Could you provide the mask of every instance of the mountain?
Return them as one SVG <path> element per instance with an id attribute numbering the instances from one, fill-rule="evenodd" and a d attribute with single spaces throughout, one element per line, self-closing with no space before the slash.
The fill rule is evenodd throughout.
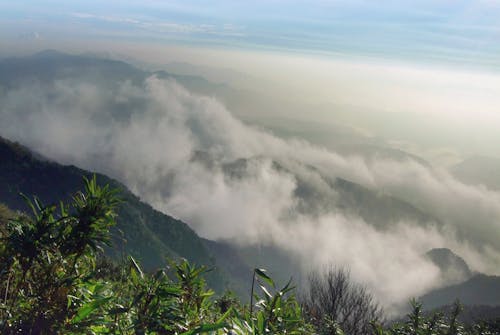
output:
<path id="1" fill-rule="evenodd" d="M 302 111 L 320 107 L 278 99 L 273 95 L 231 86 L 235 81 L 229 78 L 243 78 L 248 75 L 235 73 L 225 76 L 215 75 L 217 71 L 226 71 L 222 69 L 208 71 L 185 63 L 173 63 L 161 67 L 165 70 L 151 69 L 151 66 L 136 67 L 125 62 L 111 59 L 107 55 L 91 54 L 71 55 L 52 50 L 46 50 L 30 56 L 0 59 L 0 98 L 2 93 L 2 85 L 6 93 L 9 89 L 25 87 L 26 83 L 47 86 L 76 79 L 75 84 L 91 84 L 103 91 L 112 91 L 125 82 L 140 86 L 147 77 L 154 75 L 163 79 L 168 78 L 173 79 L 193 93 L 214 97 L 245 122 L 256 125 L 284 138 L 304 138 L 313 143 L 336 151 L 340 153 L 357 154 L 368 158 L 385 157 L 397 160 L 414 160 L 423 165 L 429 165 L 423 159 L 392 147 L 381 139 L 368 136 L 356 129 L 337 123 L 316 122 L 308 119 L 294 117 L 290 115 L 302 115 Z M 114 105 L 102 106 L 108 110 L 114 110 L 114 116 L 128 115 L 121 104 L 115 103 Z M 135 108 L 141 109 L 140 101 L 133 101 Z M 280 111 L 291 111 L 278 116 L 272 116 Z M 253 78 L 251 82 L 258 85 L 259 79 Z M 199 74 L 208 76 L 209 80 Z M 273 110 L 271 115 L 266 111 Z M 237 81 L 243 81 L 248 83 L 247 79 Z"/>
<path id="2" fill-rule="evenodd" d="M 300 286 L 304 284 L 302 280 L 302 271 L 298 262 L 289 254 L 271 243 L 263 244 L 256 244 L 241 246 L 240 244 L 229 241 L 216 241 L 204 240 L 207 247 L 214 256 L 224 275 L 231 279 L 230 288 L 244 301 L 249 300 L 249 293 L 252 273 L 254 268 L 262 268 L 267 269 L 277 286 L 282 287 L 292 278 L 295 285 Z"/>
<path id="3" fill-rule="evenodd" d="M 430 215 L 407 202 L 391 195 L 377 192 L 356 183 L 341 178 L 337 178 L 334 184 L 334 188 L 339 194 L 339 205 L 346 213 L 351 214 L 358 215 L 367 222 L 373 224 L 380 229 L 389 229 L 396 223 L 402 221 L 410 221 L 425 225 L 431 223 L 439 223 L 438 219 Z"/>
<path id="4" fill-rule="evenodd" d="M 321 213 L 325 209 L 342 212 L 349 217 L 360 217 L 379 230 L 388 230 L 400 221 L 406 220 L 425 225 L 431 223 L 438 223 L 438 220 L 406 202 L 390 195 L 377 192 L 351 181 L 340 178 L 332 179 L 324 175 L 312 166 L 307 166 L 298 162 L 284 162 L 272 161 L 272 167 L 277 171 L 291 175 L 296 183 L 295 195 L 297 199 L 297 209 L 300 213 L 309 214 Z M 288 252 L 282 250 L 271 241 L 267 241 L 257 245 L 242 246 L 232 241 L 217 241 L 217 244 L 208 246 L 224 269 L 229 269 L 231 276 L 244 284 L 247 274 L 248 270 L 257 267 L 263 267 L 271 270 L 274 279 L 280 283 L 286 283 L 292 275 L 295 283 L 300 284 L 307 275 L 299 262 Z M 236 179 L 245 177 L 252 165 L 258 164 L 260 160 L 266 160 L 265 157 L 242 158 L 217 166 L 218 162 L 206 152 L 197 151 L 192 158 L 202 164 L 208 169 L 221 169 L 227 178 Z"/>
<path id="5" fill-rule="evenodd" d="M 117 224 L 112 230 L 113 248 L 106 250 L 111 257 L 120 258 L 124 254 L 129 254 L 139 260 L 146 269 L 153 269 L 157 267 L 166 265 L 166 257 L 174 259 L 185 258 L 194 263 L 212 268 L 217 267 L 214 257 L 207 248 L 205 242 L 188 225 L 181 221 L 157 211 L 134 195 L 122 184 L 102 174 L 97 174 L 98 182 L 102 184 L 110 184 L 113 188 L 117 188 L 122 201 L 117 210 Z M 73 166 L 63 166 L 32 153 L 27 148 L 0 137 L 0 201 L 12 209 L 23 211 L 29 210 L 20 193 L 30 196 L 35 195 L 45 204 L 57 203 L 61 199 L 69 199 L 76 191 L 81 189 L 83 176 L 90 177 L 92 173 Z M 227 282 L 218 269 L 209 273 L 208 280 L 212 287 L 219 291 L 223 290 Z"/>
<path id="6" fill-rule="evenodd" d="M 229 287 L 241 300 L 245 301 L 249 300 L 251 280 L 252 280 L 253 269 L 258 266 L 253 267 L 241 256 L 239 248 L 235 245 L 222 241 L 214 241 L 206 239 L 203 239 L 204 244 L 211 254 L 215 257 L 217 264 L 225 276 L 230 279 Z M 262 263 L 257 267 L 265 267 Z"/>
<path id="7" fill-rule="evenodd" d="M 122 201 L 117 210 L 117 225 L 112 228 L 113 247 L 106 249 L 107 254 L 115 259 L 130 254 L 141 262 L 145 269 L 150 270 L 165 265 L 167 257 L 172 259 L 185 258 L 194 263 L 203 265 L 216 270 L 209 273 L 208 280 L 211 287 L 220 292 L 228 287 L 244 300 L 248 298 L 248 287 L 251 282 L 251 276 L 254 267 L 270 268 L 278 283 L 286 281 L 291 273 L 297 273 L 297 267 L 291 266 L 292 262 L 285 253 L 271 246 L 251 246 L 243 247 L 224 241 L 213 241 L 201 238 L 185 223 L 172 217 L 157 211 L 134 195 L 122 184 L 102 174 L 96 174 L 99 184 L 109 184 L 119 190 Z M 45 158 L 23 146 L 0 137 L 0 202 L 15 210 L 30 211 L 20 193 L 30 196 L 35 195 L 45 204 L 57 203 L 61 199 L 67 200 L 77 191 L 81 189 L 83 176 L 90 177 L 94 173 L 72 166 L 64 166 Z M 3 206 L 0 206 L 1 213 L 7 213 Z"/>
<path id="8" fill-rule="evenodd" d="M 57 80 L 71 80 L 77 77 L 80 82 L 94 81 L 98 81 L 106 85 L 113 85 L 116 80 L 127 80 L 136 81 L 141 80 L 144 76 L 143 72 L 123 62 L 113 60 L 82 56 L 70 55 L 51 50 L 46 50 L 27 57 L 13 57 L 0 60 L 0 85 L 10 89 L 24 85 L 27 83 L 42 83 L 45 85 L 51 85 Z"/>
<path id="9" fill-rule="evenodd" d="M 420 300 L 426 309 L 433 309 L 442 306 L 451 304 L 458 299 L 463 305 L 477 305 L 500 306 L 500 276 L 490 276 L 481 274 L 477 274 L 472 277 L 463 283 L 457 284 L 432 291 L 421 297 Z"/>
<path id="10" fill-rule="evenodd" d="M 170 78 L 175 80 L 192 92 L 205 95 L 221 95 L 228 89 L 226 85 L 213 83 L 200 76 L 172 74 L 164 71 L 149 71 L 143 70 L 121 61 L 87 55 L 72 55 L 52 50 L 45 50 L 30 56 L 5 58 L 0 60 L 0 86 L 7 90 L 21 87 L 27 83 L 32 84 L 54 85 L 56 82 L 77 80 L 78 84 L 87 83 L 98 84 L 101 89 L 111 88 L 128 81 L 133 84 L 140 85 L 148 77 L 155 75 L 163 79 Z"/>
<path id="11" fill-rule="evenodd" d="M 441 269 L 442 282 L 452 284 L 456 284 L 464 281 L 472 277 L 472 273 L 469 267 L 463 259 L 459 256 L 453 253 L 450 249 L 444 248 L 436 248 L 429 251 L 424 255 L 436 265 Z"/>
<path id="12" fill-rule="evenodd" d="M 467 264 L 462 258 L 446 248 L 436 248 L 426 252 L 425 257 L 429 259 L 441 269 L 442 283 L 448 283 L 443 287 L 429 292 L 421 297 L 420 300 L 426 310 L 431 310 L 438 309 L 445 310 L 457 300 L 466 307 L 463 317 L 465 321 L 469 322 L 482 316 L 494 315 L 500 306 L 500 276 L 491 276 L 472 272 Z"/>
<path id="13" fill-rule="evenodd" d="M 299 199 L 298 210 L 302 212 L 308 212 L 319 213 L 326 208 L 338 210 L 349 216 L 362 218 L 368 223 L 382 230 L 391 228 L 395 224 L 401 221 L 411 221 L 423 225 L 431 223 L 439 223 L 438 219 L 428 214 L 407 202 L 391 195 L 377 192 L 359 184 L 339 177 L 333 179 L 324 175 L 315 167 L 305 165 L 297 161 L 293 162 L 283 162 L 273 161 L 273 169 L 292 175 L 296 183 L 295 196 Z M 241 178 L 247 171 L 248 166 L 265 157 L 250 157 L 252 158 L 240 159 L 224 164 L 222 168 L 225 174 L 231 177 Z M 197 152 L 194 158 L 212 169 L 215 162 L 207 153 Z M 322 187 L 318 187 L 317 182 L 322 183 Z M 311 179 L 311 175 L 315 175 L 315 179 Z"/>

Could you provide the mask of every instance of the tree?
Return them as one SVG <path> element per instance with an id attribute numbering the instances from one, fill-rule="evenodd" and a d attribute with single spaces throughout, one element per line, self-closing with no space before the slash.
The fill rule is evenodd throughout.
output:
<path id="1" fill-rule="evenodd" d="M 308 278 L 308 287 L 302 297 L 302 303 L 306 316 L 315 327 L 320 334 L 331 335 L 339 334 L 341 328 L 346 334 L 353 335 L 363 335 L 371 333 L 371 322 L 381 322 L 383 314 L 381 308 L 364 286 L 352 282 L 350 278 L 350 273 L 347 269 L 334 267 L 333 266 L 322 272 L 311 272 Z"/>

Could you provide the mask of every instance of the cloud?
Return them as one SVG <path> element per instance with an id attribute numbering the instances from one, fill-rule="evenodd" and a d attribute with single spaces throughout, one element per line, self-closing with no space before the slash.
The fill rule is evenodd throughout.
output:
<path id="1" fill-rule="evenodd" d="M 18 35 L 19 39 L 26 40 L 41 40 L 42 38 L 41 34 L 36 31 L 32 31 L 34 32 L 30 32 L 22 33 Z"/>
<path id="2" fill-rule="evenodd" d="M 154 76 L 137 85 L 125 80 L 112 88 L 102 89 L 101 84 L 68 79 L 47 83 L 34 83 L 2 93 L 0 108 L 0 133 L 8 138 L 19 141 L 53 159 L 106 173 L 122 181 L 143 199 L 163 211 L 185 220 L 203 236 L 214 239 L 231 239 L 244 243 L 274 243 L 300 261 L 305 271 L 332 262 L 350 266 L 355 279 L 368 285 L 386 306 L 403 303 L 411 296 L 417 296 L 440 284 L 438 269 L 420 256 L 432 247 L 449 247 L 463 256 L 474 269 L 490 273 L 498 272 L 500 261 L 500 194 L 479 186 L 464 185 L 444 170 L 430 168 L 412 160 L 397 160 L 341 155 L 301 140 L 284 140 L 240 121 L 215 99 L 192 94 L 172 80 L 163 80 Z M 338 177 L 353 181 L 379 193 L 390 194 L 404 199 L 439 219 L 426 225 L 410 220 L 400 220 L 387 229 L 376 228 L 370 221 L 342 212 L 337 204 L 339 196 L 330 183 Z M 317 197 L 308 202 L 296 194 L 301 183 L 306 183 Z"/>
<path id="3" fill-rule="evenodd" d="M 217 25 L 204 23 L 186 23 L 168 20 L 162 20 L 142 15 L 137 17 L 133 16 L 99 15 L 82 12 L 74 12 L 68 15 L 70 16 L 83 21 L 91 20 L 104 23 L 129 25 L 132 28 L 136 28 L 142 31 L 146 31 L 150 33 L 161 33 L 187 35 L 198 34 L 225 36 L 243 36 L 243 30 L 242 26 L 229 23 L 222 23 Z"/>

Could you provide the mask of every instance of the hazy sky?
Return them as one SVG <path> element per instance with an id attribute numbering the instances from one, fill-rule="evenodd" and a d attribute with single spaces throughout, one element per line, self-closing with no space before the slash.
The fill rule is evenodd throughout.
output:
<path id="1" fill-rule="evenodd" d="M 323 0 L 307 1 L 303 0 L 239 1 L 222 0 L 210 1 L 193 0 L 189 1 L 132 0 L 88 1 L 71 1 L 53 0 L 13 2 L 2 0 L 0 4 L 0 19 L 3 38 L 15 40 L 32 38 L 50 40 L 83 38 L 93 40 L 134 41 L 243 49 L 292 51 L 325 54 L 341 54 L 427 61 L 451 62 L 463 65 L 499 67 L 500 35 L 500 2 L 496 0 L 429 0 L 411 1 Z"/>
<path id="2" fill-rule="evenodd" d="M 339 0 L 205 1 L 135 1 L 76 1 L 46 0 L 16 2 L 0 1 L 0 56 L 28 53 L 50 48 L 73 52 L 104 52 L 126 60 L 136 60 L 160 65 L 178 61 L 211 67 L 237 70 L 247 75 L 239 83 L 272 97 L 273 103 L 247 115 L 254 120 L 263 115 L 285 116 L 300 120 L 312 120 L 323 123 L 341 123 L 376 137 L 383 138 L 395 146 L 440 164 L 451 164 L 474 154 L 498 156 L 500 111 L 500 0 L 452 0 L 388 1 Z M 199 72 L 210 80 L 219 81 L 206 73 Z M 242 101 L 240 109 L 251 110 L 252 106 L 244 106 Z M 298 112 L 291 111 L 289 105 L 297 107 Z M 232 111 L 241 116 L 241 110 Z"/>
<path id="3" fill-rule="evenodd" d="M 189 1 L 130 0 L 120 1 L 78 1 L 44 0 L 46 1 L 0 2 L 0 19 L 4 27 L 2 35 L 8 38 L 30 37 L 52 39 L 74 37 L 97 39 L 107 39 L 112 38 L 116 41 L 147 41 L 163 43 L 175 43 L 193 46 L 229 47 L 238 49 L 279 50 L 328 54 L 367 55 L 371 56 L 431 61 L 436 60 L 471 65 L 498 67 L 500 46 L 500 2 L 495 0 L 447 0 L 399 1 L 325 0 L 307 1 L 303 0 L 239 1 L 220 0 L 214 1 L 193 0 Z"/>

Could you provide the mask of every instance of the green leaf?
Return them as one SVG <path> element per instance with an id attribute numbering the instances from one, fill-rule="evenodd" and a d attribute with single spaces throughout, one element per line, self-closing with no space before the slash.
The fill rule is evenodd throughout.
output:
<path id="1" fill-rule="evenodd" d="M 274 281 L 264 272 L 267 270 L 263 269 L 255 268 L 254 271 L 259 277 L 265 281 L 270 285 L 273 287 L 275 286 Z"/>
<path id="2" fill-rule="evenodd" d="M 76 315 L 72 320 L 71 322 L 72 324 L 77 323 L 81 321 L 91 314 L 93 312 L 100 308 L 103 305 L 108 302 L 111 298 L 112 297 L 105 297 L 107 298 L 102 298 L 95 300 L 92 301 L 82 306 L 78 311 Z"/>
<path id="3" fill-rule="evenodd" d="M 257 318 L 257 328 L 260 334 L 263 334 L 265 331 L 265 322 L 264 317 L 262 313 L 258 313 Z"/>
<path id="4" fill-rule="evenodd" d="M 217 320 L 217 323 L 221 323 L 224 322 L 233 311 L 234 309 L 235 308 L 231 307 Z"/>
<path id="5" fill-rule="evenodd" d="M 290 279 L 286 285 L 280 290 L 280 294 L 283 295 L 289 292 L 290 291 L 294 290 L 296 288 L 293 286 L 291 286 L 292 282 L 293 279 L 291 277 Z"/>

